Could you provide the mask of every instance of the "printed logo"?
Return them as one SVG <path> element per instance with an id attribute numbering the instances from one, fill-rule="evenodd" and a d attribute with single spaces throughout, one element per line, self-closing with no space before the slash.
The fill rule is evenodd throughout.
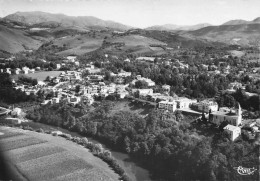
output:
<path id="1" fill-rule="evenodd" d="M 238 167 L 234 167 L 234 169 L 239 173 L 237 174 L 244 175 L 253 175 L 254 173 L 257 169 L 253 168 L 255 167 L 251 168 L 247 168 L 240 166 Z"/>

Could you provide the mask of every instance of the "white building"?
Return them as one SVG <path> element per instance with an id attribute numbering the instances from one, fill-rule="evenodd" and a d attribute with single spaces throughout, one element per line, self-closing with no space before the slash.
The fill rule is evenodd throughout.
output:
<path id="1" fill-rule="evenodd" d="M 75 62 L 76 60 L 76 56 L 68 56 L 67 58 L 68 62 Z"/>
<path id="2" fill-rule="evenodd" d="M 238 105 L 238 108 L 234 110 L 230 110 L 229 112 L 225 111 L 216 111 L 211 113 L 210 116 L 210 121 L 218 125 L 225 121 L 232 125 L 237 126 L 241 125 L 242 121 L 242 113 L 240 105 Z"/>
<path id="3" fill-rule="evenodd" d="M 127 72 L 123 70 L 121 70 L 118 74 L 118 76 L 122 77 L 126 77 L 131 76 L 131 72 Z"/>
<path id="4" fill-rule="evenodd" d="M 24 74 L 28 74 L 30 69 L 27 67 L 23 67 L 22 70 Z"/>
<path id="5" fill-rule="evenodd" d="M 76 66 L 79 66 L 79 61 L 76 61 L 74 62 Z"/>
<path id="6" fill-rule="evenodd" d="M 201 111 L 207 113 L 211 110 L 211 112 L 212 112 L 218 111 L 218 104 L 216 102 L 212 101 L 205 100 L 197 103 L 195 103 L 197 106 L 199 111 Z"/>
<path id="7" fill-rule="evenodd" d="M 61 64 L 56 64 L 56 65 L 58 71 L 61 67 Z"/>
<path id="8" fill-rule="evenodd" d="M 198 100 L 193 100 L 183 97 L 182 99 L 181 97 L 176 99 L 177 107 L 179 109 L 186 109 L 190 108 L 191 104 L 198 102 L 196 101 Z"/>
<path id="9" fill-rule="evenodd" d="M 171 112 L 174 112 L 177 108 L 177 103 L 175 101 L 169 102 L 171 101 L 163 101 L 159 102 L 159 106 L 158 104 L 159 109 L 162 109 L 167 110 Z"/>
<path id="10" fill-rule="evenodd" d="M 80 102 L 81 98 L 79 97 L 71 97 L 67 99 L 69 100 L 68 101 L 69 103 L 74 105 L 74 106 Z"/>
<path id="11" fill-rule="evenodd" d="M 224 126 L 224 130 L 229 134 L 231 140 L 233 141 L 241 135 L 241 128 L 239 127 L 228 124 L 225 128 Z"/>

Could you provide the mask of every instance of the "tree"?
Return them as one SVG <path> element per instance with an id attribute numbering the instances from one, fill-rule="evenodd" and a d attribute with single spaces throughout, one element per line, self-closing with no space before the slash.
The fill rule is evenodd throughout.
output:
<path id="1" fill-rule="evenodd" d="M 75 92 L 78 93 L 80 92 L 80 85 L 77 85 L 75 88 Z"/>

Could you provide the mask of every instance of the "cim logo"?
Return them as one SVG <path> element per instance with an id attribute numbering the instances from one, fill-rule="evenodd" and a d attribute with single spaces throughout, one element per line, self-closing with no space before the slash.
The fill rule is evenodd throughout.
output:
<path id="1" fill-rule="evenodd" d="M 244 175 L 253 175 L 254 173 L 257 169 L 253 168 L 255 167 L 251 168 L 245 168 L 241 166 L 237 167 L 234 167 L 234 169 L 239 173 L 237 174 Z"/>

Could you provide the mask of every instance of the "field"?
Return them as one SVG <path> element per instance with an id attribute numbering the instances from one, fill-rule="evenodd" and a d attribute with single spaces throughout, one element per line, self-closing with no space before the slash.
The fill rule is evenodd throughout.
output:
<path id="1" fill-rule="evenodd" d="M 239 57 L 239 58 L 245 54 L 243 51 L 232 50 L 231 52 L 230 50 L 231 55 L 234 56 Z"/>
<path id="2" fill-rule="evenodd" d="M 61 47 L 65 45 L 66 45 L 67 49 L 67 50 L 56 53 L 63 56 L 72 54 L 81 55 L 95 50 L 101 47 L 103 41 L 103 37 L 99 37 L 93 38 L 86 35 L 78 35 L 74 36 L 69 36 L 61 38 L 55 40 L 53 44 L 58 46 Z"/>
<path id="3" fill-rule="evenodd" d="M 34 78 L 32 79 L 37 79 L 39 81 L 43 81 L 45 80 L 47 76 L 51 76 L 55 77 L 59 75 L 62 72 L 60 71 L 45 71 L 43 72 L 39 72 L 28 74 L 24 74 L 14 75 L 11 77 L 15 80 L 18 80 L 19 75 L 20 76 L 24 76 L 22 75 L 29 77 Z"/>
<path id="4" fill-rule="evenodd" d="M 10 173 L 13 177 L 8 178 L 8 180 L 60 180 L 87 180 L 102 180 L 113 181 L 118 179 L 118 175 L 114 173 L 108 165 L 100 159 L 94 156 L 85 148 L 63 138 L 45 134 L 28 131 L 7 127 L 0 127 L 0 142 L 1 146 L 0 153 L 3 154 L 9 167 Z"/>
<path id="5" fill-rule="evenodd" d="M 153 55 L 159 52 L 160 53 L 164 54 L 165 52 L 162 48 L 150 47 L 150 45 L 166 45 L 164 42 L 151 38 L 139 35 L 126 35 L 128 36 L 116 37 L 111 37 L 105 40 L 108 42 L 112 44 L 104 49 L 108 52 L 114 52 L 119 54 L 123 52 L 133 53 L 140 54 L 149 54 Z M 113 44 L 122 44 L 117 46 Z"/>

